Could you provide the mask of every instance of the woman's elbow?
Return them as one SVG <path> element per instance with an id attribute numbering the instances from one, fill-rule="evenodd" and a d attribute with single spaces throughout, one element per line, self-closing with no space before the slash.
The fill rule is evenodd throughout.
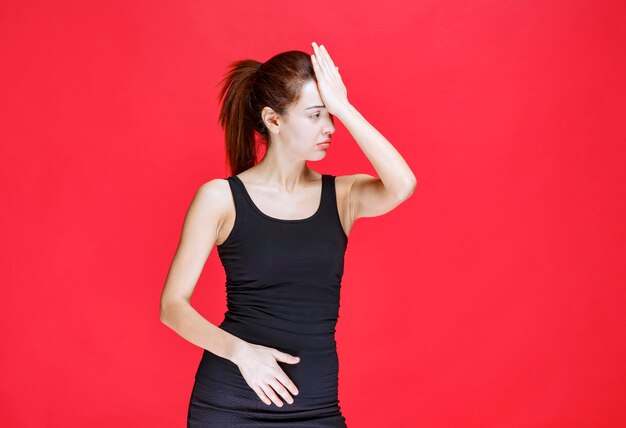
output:
<path id="1" fill-rule="evenodd" d="M 166 298 L 162 297 L 160 303 L 160 321 L 168 326 L 173 314 L 180 303 L 177 299 Z"/>
<path id="2" fill-rule="evenodd" d="M 166 315 L 167 317 L 167 307 L 165 301 L 162 299 L 161 298 L 160 305 L 160 320 L 162 323 L 167 324 L 166 319 L 167 321 Z"/>

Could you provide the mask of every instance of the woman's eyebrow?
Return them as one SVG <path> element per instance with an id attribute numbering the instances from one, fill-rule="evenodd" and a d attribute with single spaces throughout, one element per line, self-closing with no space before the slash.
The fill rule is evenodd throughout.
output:
<path id="1" fill-rule="evenodd" d="M 325 106 L 321 105 L 317 106 L 313 106 L 305 108 L 305 110 L 315 108 L 325 108 Z"/>

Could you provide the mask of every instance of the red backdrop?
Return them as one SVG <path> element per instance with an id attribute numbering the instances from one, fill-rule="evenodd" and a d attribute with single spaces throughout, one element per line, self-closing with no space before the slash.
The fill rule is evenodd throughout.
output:
<path id="1" fill-rule="evenodd" d="M 337 332 L 340 361 L 340 404 L 350 427 L 626 427 L 626 325 L 624 188 L 626 163 L 625 7 L 621 1 L 533 1 L 517 2 L 237 2 L 73 1 L 1 2 L 0 60 L 2 192 L 2 346 L 0 372 L 1 426 L 20 427 L 183 427 L 195 371 L 202 351 L 159 322 L 159 298 L 190 200 L 201 183 L 227 175 L 222 135 L 217 125 L 217 83 L 229 62 L 245 57 L 264 61 L 283 50 L 311 50 L 311 40 L 326 46 L 339 67 L 353 105 L 401 152 L 419 180 L 412 198 L 385 216 L 358 220 L 350 236 Z M 226 308 L 223 270 L 213 250 L 191 302 L 211 322 L 220 323 Z M 311 167 L 331 174 L 376 173 L 340 121 L 329 156 Z"/>

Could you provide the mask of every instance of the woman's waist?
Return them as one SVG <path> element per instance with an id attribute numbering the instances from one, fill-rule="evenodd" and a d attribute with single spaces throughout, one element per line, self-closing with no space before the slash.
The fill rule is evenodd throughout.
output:
<path id="1" fill-rule="evenodd" d="M 336 350 L 335 331 L 334 326 L 323 327 L 283 322 L 275 319 L 270 320 L 266 319 L 258 320 L 232 316 L 227 313 L 224 320 L 217 326 L 243 340 L 253 343 L 276 348 L 283 352 L 294 352 L 311 350 L 316 351 L 324 350 L 333 352 Z"/>
<path id="2" fill-rule="evenodd" d="M 328 404 L 338 401 L 338 371 L 339 365 L 336 351 L 322 350 L 308 351 L 290 352 L 294 355 L 300 357 L 300 361 L 295 364 L 289 364 L 277 360 L 279 366 L 298 388 L 300 394 L 293 396 L 295 400 L 309 405 L 314 404 Z M 245 397 L 258 399 L 255 393 L 247 383 L 236 364 L 229 360 L 218 356 L 205 350 L 196 373 L 196 378 L 201 382 L 218 390 Z"/>

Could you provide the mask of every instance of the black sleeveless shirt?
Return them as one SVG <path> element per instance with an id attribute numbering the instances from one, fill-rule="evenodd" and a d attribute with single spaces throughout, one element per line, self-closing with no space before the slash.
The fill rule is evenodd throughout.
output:
<path id="1" fill-rule="evenodd" d="M 342 228 L 338 211 L 334 176 L 323 173 L 320 203 L 316 212 L 308 218 L 290 220 L 271 217 L 262 212 L 254 203 L 241 180 L 235 175 L 227 178 L 235 204 L 236 216 L 232 230 L 226 240 L 216 247 L 226 275 L 227 311 L 219 327 L 248 342 L 271 347 L 301 358 L 298 364 L 278 363 L 298 388 L 299 394 L 293 398 L 298 402 L 308 404 L 336 404 L 338 397 L 338 362 L 335 338 L 335 331 L 340 303 L 340 290 L 348 238 Z M 247 383 L 234 363 L 204 350 L 196 375 L 196 381 L 215 387 L 222 391 L 259 398 Z"/>

